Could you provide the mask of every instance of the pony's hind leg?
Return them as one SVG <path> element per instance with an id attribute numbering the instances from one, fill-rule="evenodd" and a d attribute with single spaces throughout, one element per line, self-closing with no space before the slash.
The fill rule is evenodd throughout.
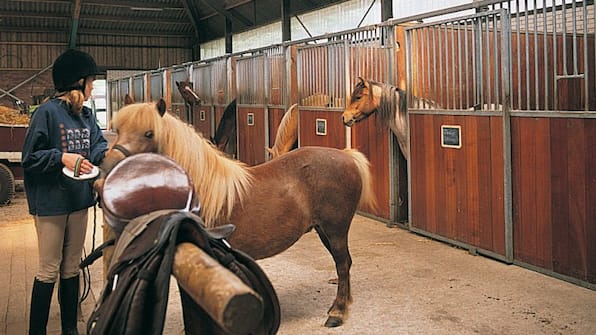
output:
<path id="1" fill-rule="evenodd" d="M 328 312 L 328 318 L 325 323 L 325 327 L 336 327 L 342 325 L 347 313 L 348 306 L 351 301 L 350 282 L 350 270 L 352 262 L 348 247 L 348 241 L 347 230 L 334 234 L 317 225 L 315 228 L 322 242 L 331 254 L 335 263 L 338 276 L 338 287 L 336 297 Z"/>

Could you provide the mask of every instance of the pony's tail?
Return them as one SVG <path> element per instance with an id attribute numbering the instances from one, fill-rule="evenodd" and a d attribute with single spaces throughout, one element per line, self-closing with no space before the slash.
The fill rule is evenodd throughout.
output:
<path id="1" fill-rule="evenodd" d="M 362 189 L 360 198 L 359 202 L 359 206 L 362 210 L 364 206 L 365 207 L 370 210 L 374 211 L 377 207 L 376 197 L 373 191 L 372 179 L 372 175 L 370 169 L 370 163 L 366 156 L 362 153 L 354 149 L 344 149 L 344 151 L 350 155 L 354 160 L 359 172 L 362 182 Z"/>

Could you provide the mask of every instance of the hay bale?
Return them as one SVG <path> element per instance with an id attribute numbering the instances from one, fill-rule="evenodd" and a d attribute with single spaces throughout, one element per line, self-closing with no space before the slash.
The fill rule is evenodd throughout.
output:
<path id="1" fill-rule="evenodd" d="M 8 107 L 4 106 L 0 106 L 0 123 L 4 124 L 15 125 L 28 125 L 30 120 L 29 115 L 23 114 L 18 110 Z"/>

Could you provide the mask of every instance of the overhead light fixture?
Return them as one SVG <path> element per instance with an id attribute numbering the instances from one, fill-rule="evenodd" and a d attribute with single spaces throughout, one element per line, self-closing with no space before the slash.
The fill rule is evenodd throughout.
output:
<path id="1" fill-rule="evenodd" d="M 137 11 L 149 11 L 160 12 L 164 10 L 162 8 L 158 8 L 142 7 L 130 7 L 130 10 Z"/>

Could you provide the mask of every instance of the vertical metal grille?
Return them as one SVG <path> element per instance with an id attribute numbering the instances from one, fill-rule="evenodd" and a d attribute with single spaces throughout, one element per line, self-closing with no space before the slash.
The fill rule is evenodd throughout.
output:
<path id="1" fill-rule="evenodd" d="M 176 82 L 180 82 L 188 80 L 188 72 L 186 68 L 180 68 L 172 70 L 171 75 L 171 100 L 172 104 L 179 104 L 181 105 L 185 103 L 184 99 L 178 89 Z"/>
<path id="2" fill-rule="evenodd" d="M 418 25 L 407 30 L 408 66 L 408 81 L 409 107 L 413 109 L 436 109 L 438 104 L 444 110 L 501 110 L 504 93 L 501 83 L 501 70 L 509 61 L 507 52 L 504 57 L 500 50 L 508 50 L 509 46 L 501 44 L 502 28 L 501 17 L 507 14 L 503 9 L 461 17 L 456 19 Z"/>
<path id="3" fill-rule="evenodd" d="M 305 106 L 319 107 L 342 108 L 345 106 L 346 94 L 346 75 L 345 77 L 347 41 L 338 41 L 317 45 L 302 46 L 298 50 L 298 80 L 300 105 Z"/>
<path id="4" fill-rule="evenodd" d="M 150 94 L 151 92 L 150 100 L 154 101 L 159 99 L 163 97 L 163 74 L 160 70 L 160 72 L 157 72 L 151 73 L 150 78 Z"/>
<path id="5" fill-rule="evenodd" d="M 133 82 L 134 98 L 135 102 L 141 102 L 145 101 L 145 92 L 144 75 L 140 76 L 137 76 L 133 78 Z"/>
<path id="6" fill-rule="evenodd" d="M 269 86 L 265 79 L 266 77 L 266 60 L 265 55 L 261 54 L 254 56 L 249 56 L 243 57 L 237 60 L 236 65 L 237 94 L 238 104 L 244 104 L 261 105 L 266 103 L 265 87 Z"/>
<path id="7" fill-rule="evenodd" d="M 213 104 L 221 106 L 226 106 L 230 102 L 229 100 L 230 98 L 228 90 L 227 69 L 227 62 L 228 58 L 222 58 L 217 60 L 216 60 L 211 63 L 211 70 L 210 77 L 211 89 L 213 100 Z"/>
<path id="8" fill-rule="evenodd" d="M 198 64 L 193 66 L 192 75 L 193 89 L 197 95 L 201 98 L 203 104 L 212 104 L 213 102 L 212 94 L 211 89 L 211 66 L 208 64 Z"/>

